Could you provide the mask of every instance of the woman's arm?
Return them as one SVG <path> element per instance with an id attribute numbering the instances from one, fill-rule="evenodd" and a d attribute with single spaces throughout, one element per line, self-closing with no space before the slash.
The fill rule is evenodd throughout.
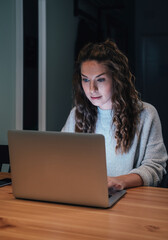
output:
<path id="1" fill-rule="evenodd" d="M 142 157 L 138 159 L 141 161 L 137 164 L 140 166 L 135 165 L 133 169 L 128 173 L 131 174 L 136 174 L 140 176 L 143 180 L 143 185 L 148 186 L 158 186 L 162 179 L 164 174 L 166 173 L 166 162 L 168 158 L 166 149 L 163 141 L 161 124 L 159 116 L 157 111 L 152 105 L 145 103 L 144 104 L 144 109 L 141 115 L 141 125 L 142 123 L 141 133 L 139 136 L 139 156 L 141 156 Z"/>
<path id="2" fill-rule="evenodd" d="M 122 190 L 128 188 L 134 187 L 141 186 L 143 185 L 143 181 L 139 174 L 130 173 L 132 174 L 123 175 L 115 177 L 109 177 L 107 178 L 108 184 L 108 188 L 113 190 Z"/>

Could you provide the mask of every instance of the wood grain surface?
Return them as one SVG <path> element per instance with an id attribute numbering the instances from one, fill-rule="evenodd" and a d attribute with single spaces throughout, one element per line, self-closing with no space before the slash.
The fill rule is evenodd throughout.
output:
<path id="1" fill-rule="evenodd" d="M 0 187 L 0 240 L 7 240 L 25 239 L 30 240 L 47 240 L 54 239 L 65 240 L 65 239 L 72 240 L 101 240 L 105 239 L 128 240 L 155 240 L 168 239 L 168 189 L 151 187 L 141 187 L 129 189 L 127 190 L 127 194 L 111 208 L 107 209 L 92 208 L 53 203 L 23 200 L 15 199 L 12 193 L 12 187 L 10 186 Z M 9 174 L 0 173 L 0 178 L 9 177 Z"/>

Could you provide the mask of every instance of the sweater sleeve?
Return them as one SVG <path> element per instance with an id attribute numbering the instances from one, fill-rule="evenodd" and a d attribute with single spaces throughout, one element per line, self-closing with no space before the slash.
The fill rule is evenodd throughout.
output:
<path id="1" fill-rule="evenodd" d="M 161 181 L 163 177 L 163 176 L 166 172 L 165 168 L 167 159 L 168 159 L 166 150 L 165 146 L 163 142 L 162 132 L 160 120 L 157 112 L 155 108 L 152 106 L 148 104 L 147 107 L 147 112 L 146 110 L 142 117 L 143 120 L 141 126 L 141 132 L 139 135 L 139 149 L 140 155 L 139 153 L 140 159 L 139 160 L 140 162 L 139 167 L 133 169 L 130 173 L 135 173 L 140 175 L 143 180 L 145 186 L 146 185 L 153 186 L 157 186 Z"/>

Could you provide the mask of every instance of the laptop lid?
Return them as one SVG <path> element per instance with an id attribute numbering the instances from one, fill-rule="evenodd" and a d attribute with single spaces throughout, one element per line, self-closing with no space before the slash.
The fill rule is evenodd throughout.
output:
<path id="1" fill-rule="evenodd" d="M 98 207 L 108 207 L 115 203 L 126 191 L 120 191 L 113 195 L 109 202 L 107 183 L 107 177 L 105 151 L 105 143 L 104 136 L 99 134 L 68 133 L 58 132 L 23 131 L 14 130 L 8 132 L 8 140 L 11 169 L 13 193 L 16 198 L 20 198 L 45 201 L 82 205 Z"/>

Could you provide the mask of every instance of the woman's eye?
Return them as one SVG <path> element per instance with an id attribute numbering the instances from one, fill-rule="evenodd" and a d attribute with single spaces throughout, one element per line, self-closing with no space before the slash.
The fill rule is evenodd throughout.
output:
<path id="1" fill-rule="evenodd" d="M 86 78 L 82 78 L 83 83 L 84 82 L 88 82 L 89 80 Z"/>
<path id="2" fill-rule="evenodd" d="M 105 81 L 105 78 L 100 78 L 96 81 L 103 82 Z"/>

